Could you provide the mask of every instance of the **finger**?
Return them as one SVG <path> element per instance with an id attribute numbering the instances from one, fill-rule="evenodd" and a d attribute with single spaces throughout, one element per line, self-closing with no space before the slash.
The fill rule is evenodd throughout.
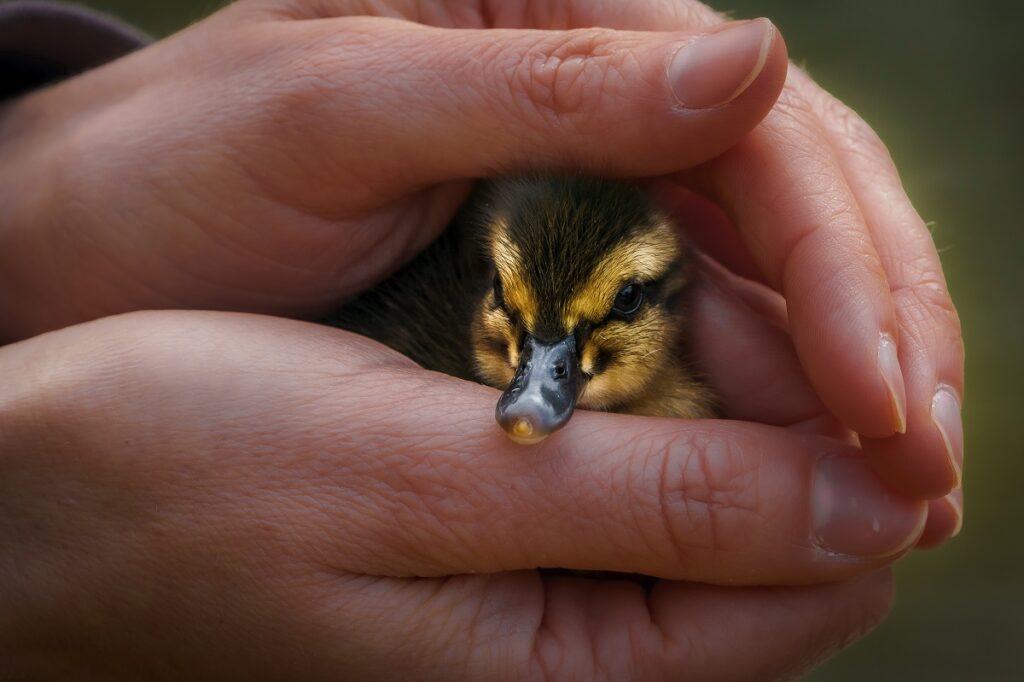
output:
<path id="1" fill-rule="evenodd" d="M 939 547 L 958 535 L 962 529 L 963 523 L 963 494 L 961 488 L 956 488 L 944 497 L 929 501 L 928 520 L 923 533 L 916 546 L 920 549 L 929 549 Z"/>
<path id="2" fill-rule="evenodd" d="M 659 30 L 663 26 L 675 27 L 702 26 L 722 22 L 720 15 L 699 2 L 658 2 L 639 4 L 630 0 L 614 0 L 597 3 L 587 0 L 521 0 L 485 3 L 482 8 L 471 5 L 467 8 L 430 4 L 411 6 L 399 0 L 386 0 L 373 8 L 382 16 L 392 16 L 436 26 L 459 28 L 539 28 L 557 30 L 604 26 L 627 30 Z M 262 14 L 273 18 L 314 19 L 363 14 L 367 6 L 360 0 L 324 0 L 317 3 L 308 3 L 282 7 L 280 2 L 269 3 Z"/>
<path id="3" fill-rule="evenodd" d="M 778 309 L 777 294 L 751 282 L 744 282 L 708 259 L 702 259 L 702 267 L 693 293 L 692 318 L 688 328 L 691 334 L 695 360 L 706 375 L 726 417 L 786 427 L 825 415 L 826 410 L 807 380 L 786 329 L 784 304 Z M 752 304 L 747 302 L 755 296 L 761 300 Z"/>
<path id="4" fill-rule="evenodd" d="M 807 431 L 849 440 L 851 433 L 829 414 L 808 382 L 790 337 L 786 303 L 779 294 L 761 283 L 755 266 L 727 217 L 718 207 L 696 194 L 656 180 L 652 188 L 680 225 L 685 227 L 685 240 L 712 257 L 699 254 L 700 272 L 693 293 L 692 321 L 686 326 L 698 368 L 705 373 L 726 417 L 776 425 L 799 425 Z M 737 356 L 745 359 L 743 363 L 736 363 Z"/>
<path id="5" fill-rule="evenodd" d="M 317 606 L 337 638 L 375 652 L 383 639 L 401 638 L 418 655 L 395 658 L 395 669 L 417 678 L 421 675 L 461 676 L 470 679 L 648 679 L 739 680 L 788 678 L 802 672 L 868 633 L 886 616 L 892 605 L 892 576 L 887 570 L 844 582 L 805 587 L 765 588 L 726 588 L 658 580 L 648 595 L 641 586 L 626 580 L 603 580 L 518 573 L 409 581 L 368 579 L 346 581 L 346 587 L 359 586 L 355 596 L 349 589 L 344 593 L 346 622 L 338 622 L 339 598 L 329 598 Z M 439 625 L 436 615 L 440 612 L 447 616 Z"/>
<path id="6" fill-rule="evenodd" d="M 788 434 L 761 426 L 718 421 L 681 425 L 677 421 L 580 412 L 564 432 L 525 452 L 509 442 L 492 421 L 496 392 L 439 377 L 427 392 L 421 378 L 403 390 L 410 377 L 387 376 L 376 370 L 345 376 L 345 393 L 330 413 L 344 413 L 359 404 L 359 414 L 373 414 L 374 457 L 351 463 L 358 479 L 376 482 L 370 495 L 381 502 L 384 524 L 371 529 L 393 551 L 371 558 L 380 572 L 396 569 L 410 575 L 488 572 L 545 566 L 587 570 L 610 570 L 716 583 L 790 583 L 833 579 L 889 561 L 916 541 L 924 521 L 924 504 L 899 500 L 878 484 L 861 457 L 831 441 Z M 381 396 L 381 382 L 396 382 L 403 406 L 395 411 L 392 397 Z M 338 428 L 325 422 L 319 428 Z"/>
<path id="7" fill-rule="evenodd" d="M 276 103 L 271 112 L 286 106 L 297 125 L 274 128 L 274 144 L 286 145 L 305 172 L 292 182 L 312 200 L 311 173 L 318 179 L 327 174 L 347 188 L 346 202 L 355 205 L 362 192 L 379 204 L 382 192 L 399 192 L 448 179 L 474 177 L 523 168 L 579 168 L 614 176 L 654 175 L 701 162 L 732 145 L 768 112 L 782 86 L 787 68 L 784 41 L 768 20 L 736 23 L 710 32 L 639 33 L 590 28 L 568 31 L 440 29 L 402 21 L 363 17 L 284 23 L 272 35 L 260 25 L 250 27 L 244 51 L 285 52 L 274 74 L 263 76 Z M 338 178 L 337 158 L 347 159 L 343 174 L 355 169 L 357 177 Z"/>
<path id="8" fill-rule="evenodd" d="M 692 635 L 697 639 L 675 638 L 674 642 L 681 652 L 686 652 L 686 641 L 705 643 L 709 666 L 695 666 L 695 679 L 734 680 L 789 678 L 812 667 L 871 631 L 885 618 L 892 606 L 893 584 L 891 571 L 884 570 L 848 582 L 801 588 L 752 588 L 739 593 L 732 589 L 684 585 L 662 582 L 651 596 L 653 621 L 671 638 L 673 631 Z M 735 646 L 735 641 L 744 641 L 742 651 Z M 702 638 L 697 633 L 698 629 L 706 633 Z"/>
<path id="9" fill-rule="evenodd" d="M 822 134 L 797 113 L 777 108 L 758 129 L 732 150 L 702 167 L 689 177 L 711 194 L 728 212 L 743 235 L 750 252 L 770 282 L 786 299 L 791 333 L 807 375 L 829 409 L 849 427 L 864 435 L 887 436 L 904 428 L 903 386 L 897 358 L 898 333 L 887 282 L 854 198 L 836 170 L 835 161 Z M 760 179 L 751 183 L 752 172 Z"/>
<path id="10" fill-rule="evenodd" d="M 826 411 L 805 379 L 788 336 L 771 320 L 778 311 L 772 309 L 771 295 L 749 281 L 743 289 L 737 286 L 739 279 L 705 259 L 694 297 L 693 324 L 695 359 L 704 370 L 721 403 L 725 416 L 778 425 L 798 425 L 801 430 L 845 440 L 850 437 Z M 959 534 L 963 523 L 963 493 L 959 486 L 944 497 L 930 501 L 927 522 L 916 547 L 923 550 L 938 547 Z M 744 363 L 735 363 L 736 356 L 745 358 Z"/>
<path id="11" fill-rule="evenodd" d="M 657 180 L 650 183 L 659 203 L 672 216 L 676 223 L 684 228 L 687 240 L 698 249 L 723 265 L 730 271 L 744 278 L 757 282 L 764 282 L 763 276 L 750 255 L 738 232 L 720 207 L 701 195 L 669 182 Z"/>
<path id="12" fill-rule="evenodd" d="M 838 161 L 863 212 L 891 288 L 899 326 L 900 360 L 906 380 L 907 400 L 907 433 L 887 439 L 865 441 L 866 450 L 880 475 L 899 490 L 922 497 L 939 497 L 960 484 L 963 450 L 960 409 L 963 386 L 964 352 L 959 320 L 948 291 L 941 264 L 929 230 L 908 200 L 886 147 L 868 125 L 846 106 L 815 86 L 801 73 L 794 77 L 806 92 L 836 151 Z"/>
<path id="13" fill-rule="evenodd" d="M 274 528 L 315 528 L 315 550 L 340 570 L 381 575 L 423 576 L 547 567 L 628 572 L 714 583 L 796 583 L 838 579 L 888 563 L 915 543 L 925 520 L 925 503 L 901 500 L 880 485 L 857 452 L 836 442 L 759 425 L 721 421 L 687 422 L 580 411 L 565 430 L 529 449 L 511 443 L 494 422 L 495 390 L 412 368 L 409 361 L 368 340 L 338 330 L 259 316 L 189 313 L 121 317 L 109 323 L 141 357 L 89 358 L 89 372 L 113 363 L 118 414 L 103 426 L 112 448 L 120 447 L 126 407 L 138 383 L 151 393 L 153 380 L 171 382 L 162 401 L 163 419 L 141 436 L 133 429 L 132 448 L 181 440 L 183 431 L 207 443 L 212 432 L 224 442 L 188 465 L 188 495 L 221 499 L 224 476 L 238 476 L 252 487 L 250 507 L 274 512 L 267 523 Z M 243 534 L 258 520 L 248 515 L 218 519 Z M 90 397 L 89 419 L 105 419 L 100 395 Z M 72 399 L 49 408 L 74 410 Z"/>

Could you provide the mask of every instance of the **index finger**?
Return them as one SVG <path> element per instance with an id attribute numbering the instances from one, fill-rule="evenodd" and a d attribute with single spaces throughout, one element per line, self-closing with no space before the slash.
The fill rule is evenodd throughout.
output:
<path id="1" fill-rule="evenodd" d="M 372 382 L 357 376 L 346 377 L 346 389 L 373 415 L 375 439 L 372 456 L 362 452 L 340 479 L 356 472 L 380 507 L 373 517 L 387 521 L 367 528 L 384 549 L 374 555 L 375 572 L 402 571 L 407 575 L 441 575 L 552 567 L 623 572 L 717 584 L 784 584 L 820 582 L 848 577 L 888 563 L 909 548 L 924 529 L 925 504 L 899 498 L 881 485 L 860 453 L 835 441 L 761 425 L 722 420 L 686 421 L 579 411 L 564 430 L 531 448 L 512 444 L 492 421 L 497 392 L 436 375 L 422 398 L 406 402 L 401 411 L 392 410 L 386 397 L 374 401 L 382 379 L 407 397 L 406 382 L 426 383 L 427 377 L 382 377 L 377 373 Z"/>
<path id="2" fill-rule="evenodd" d="M 710 194 L 731 216 L 753 257 L 770 282 L 786 299 L 792 336 L 808 377 L 825 403 L 847 426 L 867 437 L 885 437 L 905 430 L 905 389 L 898 359 L 899 329 L 885 272 L 873 244 L 857 200 L 847 184 L 825 135 L 789 94 L 750 135 L 725 154 L 682 176 Z"/>
<path id="3" fill-rule="evenodd" d="M 119 433 L 135 407 L 118 398 L 96 396 L 86 416 L 104 423 L 106 436 L 118 444 L 130 436 L 134 448 L 177 442 L 178 433 L 231 435 L 206 441 L 197 455 L 179 448 L 177 469 L 189 468 L 189 496 L 220 499 L 226 471 L 245 472 L 246 514 L 217 521 L 249 528 L 263 515 L 307 551 L 345 572 L 397 576 L 432 576 L 545 567 L 619 571 L 711 583 L 788 584 L 834 580 L 876 569 L 908 550 L 923 530 L 925 503 L 901 499 L 879 483 L 858 451 L 831 440 L 762 425 L 716 420 L 691 422 L 579 411 L 567 427 L 536 447 L 515 446 L 493 422 L 497 391 L 418 368 L 375 342 L 341 331 L 293 321 L 220 313 L 162 313 L 123 317 L 94 327 L 120 333 L 136 358 L 87 358 L 92 371 L 104 373 L 103 362 L 115 362 L 113 395 L 131 394 L 139 383 L 161 398 L 160 419 L 143 432 Z"/>
<path id="4" fill-rule="evenodd" d="M 880 483 L 858 451 L 833 440 L 769 426 L 723 420 L 691 421 L 578 411 L 566 428 L 536 446 L 514 445 L 493 421 L 497 390 L 426 371 L 374 341 L 332 328 L 275 318 L 227 313 L 165 312 L 126 315 L 54 333 L 47 347 L 88 345 L 91 337 L 118 338 L 121 352 L 80 353 L 53 377 L 70 385 L 44 407 L 95 425 L 112 452 L 131 441 L 131 452 L 168 452 L 154 467 L 187 473 L 182 491 L 199 526 L 229 488 L 249 502 L 217 516 L 221 532 L 245 534 L 254 524 L 280 530 L 276 541 L 349 573 L 420 577 L 547 567 L 617 571 L 709 583 L 786 584 L 825 582 L 867 572 L 890 562 L 913 546 L 925 525 L 926 503 L 901 499 Z M 97 375 L 86 408 L 73 395 L 82 374 Z M 3 348 L 6 357 L 38 346 Z M 159 418 L 152 416 L 152 403 L 160 402 Z"/>

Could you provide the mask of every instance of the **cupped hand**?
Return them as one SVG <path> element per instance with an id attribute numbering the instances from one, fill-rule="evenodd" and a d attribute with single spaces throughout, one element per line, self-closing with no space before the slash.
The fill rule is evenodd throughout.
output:
<path id="1" fill-rule="evenodd" d="M 377 17 L 361 16 L 361 5 L 240 2 L 190 29 L 129 57 L 16 102 L 0 121 L 0 183 L 6 223 L 0 236 L 0 333 L 11 339 L 114 313 L 147 308 L 218 308 L 299 316 L 324 315 L 345 297 L 372 285 L 438 235 L 466 195 L 472 179 L 506 169 L 585 167 L 621 176 L 671 172 L 710 159 L 736 142 L 768 112 L 782 87 L 787 67 L 784 42 L 768 21 L 745 23 L 703 38 L 693 31 L 647 32 L 486 29 L 481 16 L 448 12 L 449 3 L 427 4 L 419 23 L 382 4 Z"/>
<path id="2" fill-rule="evenodd" d="M 563 431 L 533 448 L 513 445 L 492 422 L 497 391 L 422 370 L 379 344 L 338 330 L 275 318 L 229 313 L 149 312 L 106 318 L 0 348 L 0 545 L 0 674 L 38 677 L 188 679 L 594 679 L 771 679 L 795 674 L 870 630 L 890 608 L 889 564 L 914 543 L 925 521 L 926 506 L 896 497 L 877 481 L 859 450 L 813 433 L 827 426 L 784 428 L 722 420 L 693 422 L 580 412 Z M 823 412 L 813 390 L 803 382 L 787 336 L 748 306 L 725 279 L 707 279 L 699 296 L 700 347 L 736 352 L 755 341 L 768 361 L 739 377 L 732 360 L 701 354 L 713 380 L 751 388 L 724 397 L 726 410 L 765 422 L 791 422 Z M 646 590 L 631 580 L 538 573 L 536 567 L 640 573 L 661 578 Z M 752 389 L 766 385 L 789 386 L 785 400 Z"/>
<path id="3" fill-rule="evenodd" d="M 950 533 L 961 518 L 959 483 L 962 453 L 962 348 L 957 321 L 929 234 L 904 194 L 883 146 L 862 121 L 793 68 L 785 88 L 785 48 L 774 27 L 763 21 L 727 25 L 699 2 L 632 2 L 373 3 L 339 0 L 311 3 L 254 0 L 238 3 L 187 31 L 113 64 L 13 103 L 0 120 L 0 199 L 6 218 L 0 229 L 0 333 L 11 339 L 120 311 L 165 307 L 216 308 L 312 317 L 379 279 L 440 232 L 467 191 L 469 178 L 523 168 L 578 168 L 608 176 L 670 176 L 715 198 L 743 239 L 743 256 L 784 299 L 800 362 L 829 411 L 857 433 L 877 472 L 903 494 L 933 498 L 932 513 Z M 781 100 L 750 136 L 743 137 L 769 110 L 782 90 Z"/>

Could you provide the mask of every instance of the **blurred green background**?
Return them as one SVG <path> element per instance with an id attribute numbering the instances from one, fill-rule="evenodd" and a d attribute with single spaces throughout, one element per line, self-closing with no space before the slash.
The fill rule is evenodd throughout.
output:
<path id="1" fill-rule="evenodd" d="M 892 616 L 873 634 L 812 674 L 811 680 L 1024 680 L 1024 544 L 1020 524 L 1024 523 L 1024 449 L 1011 429 L 1024 402 L 1016 394 L 1017 381 L 1024 383 L 1024 275 L 1024 236 L 1017 202 L 1022 196 L 1024 149 L 1024 3 L 995 0 L 806 1 L 794 0 L 714 0 L 711 4 L 740 18 L 768 15 L 783 30 L 793 59 L 805 65 L 819 82 L 862 114 L 887 141 L 914 203 L 933 227 L 952 291 L 961 313 L 968 351 L 968 385 L 965 409 L 968 463 L 966 471 L 967 512 L 964 533 L 941 550 L 913 554 L 898 567 L 898 602 Z M 96 0 L 88 3 L 119 16 L 159 37 L 204 16 L 221 4 L 210 0 Z"/>

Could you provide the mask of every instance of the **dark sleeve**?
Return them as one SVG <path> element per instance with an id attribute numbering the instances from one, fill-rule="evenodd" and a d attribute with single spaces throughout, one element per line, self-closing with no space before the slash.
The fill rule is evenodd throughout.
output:
<path id="1" fill-rule="evenodd" d="M 114 60 L 147 44 L 151 39 L 143 33 L 113 18 L 77 5 L 39 0 L 0 1 L 0 100 L 12 97 Z"/>

